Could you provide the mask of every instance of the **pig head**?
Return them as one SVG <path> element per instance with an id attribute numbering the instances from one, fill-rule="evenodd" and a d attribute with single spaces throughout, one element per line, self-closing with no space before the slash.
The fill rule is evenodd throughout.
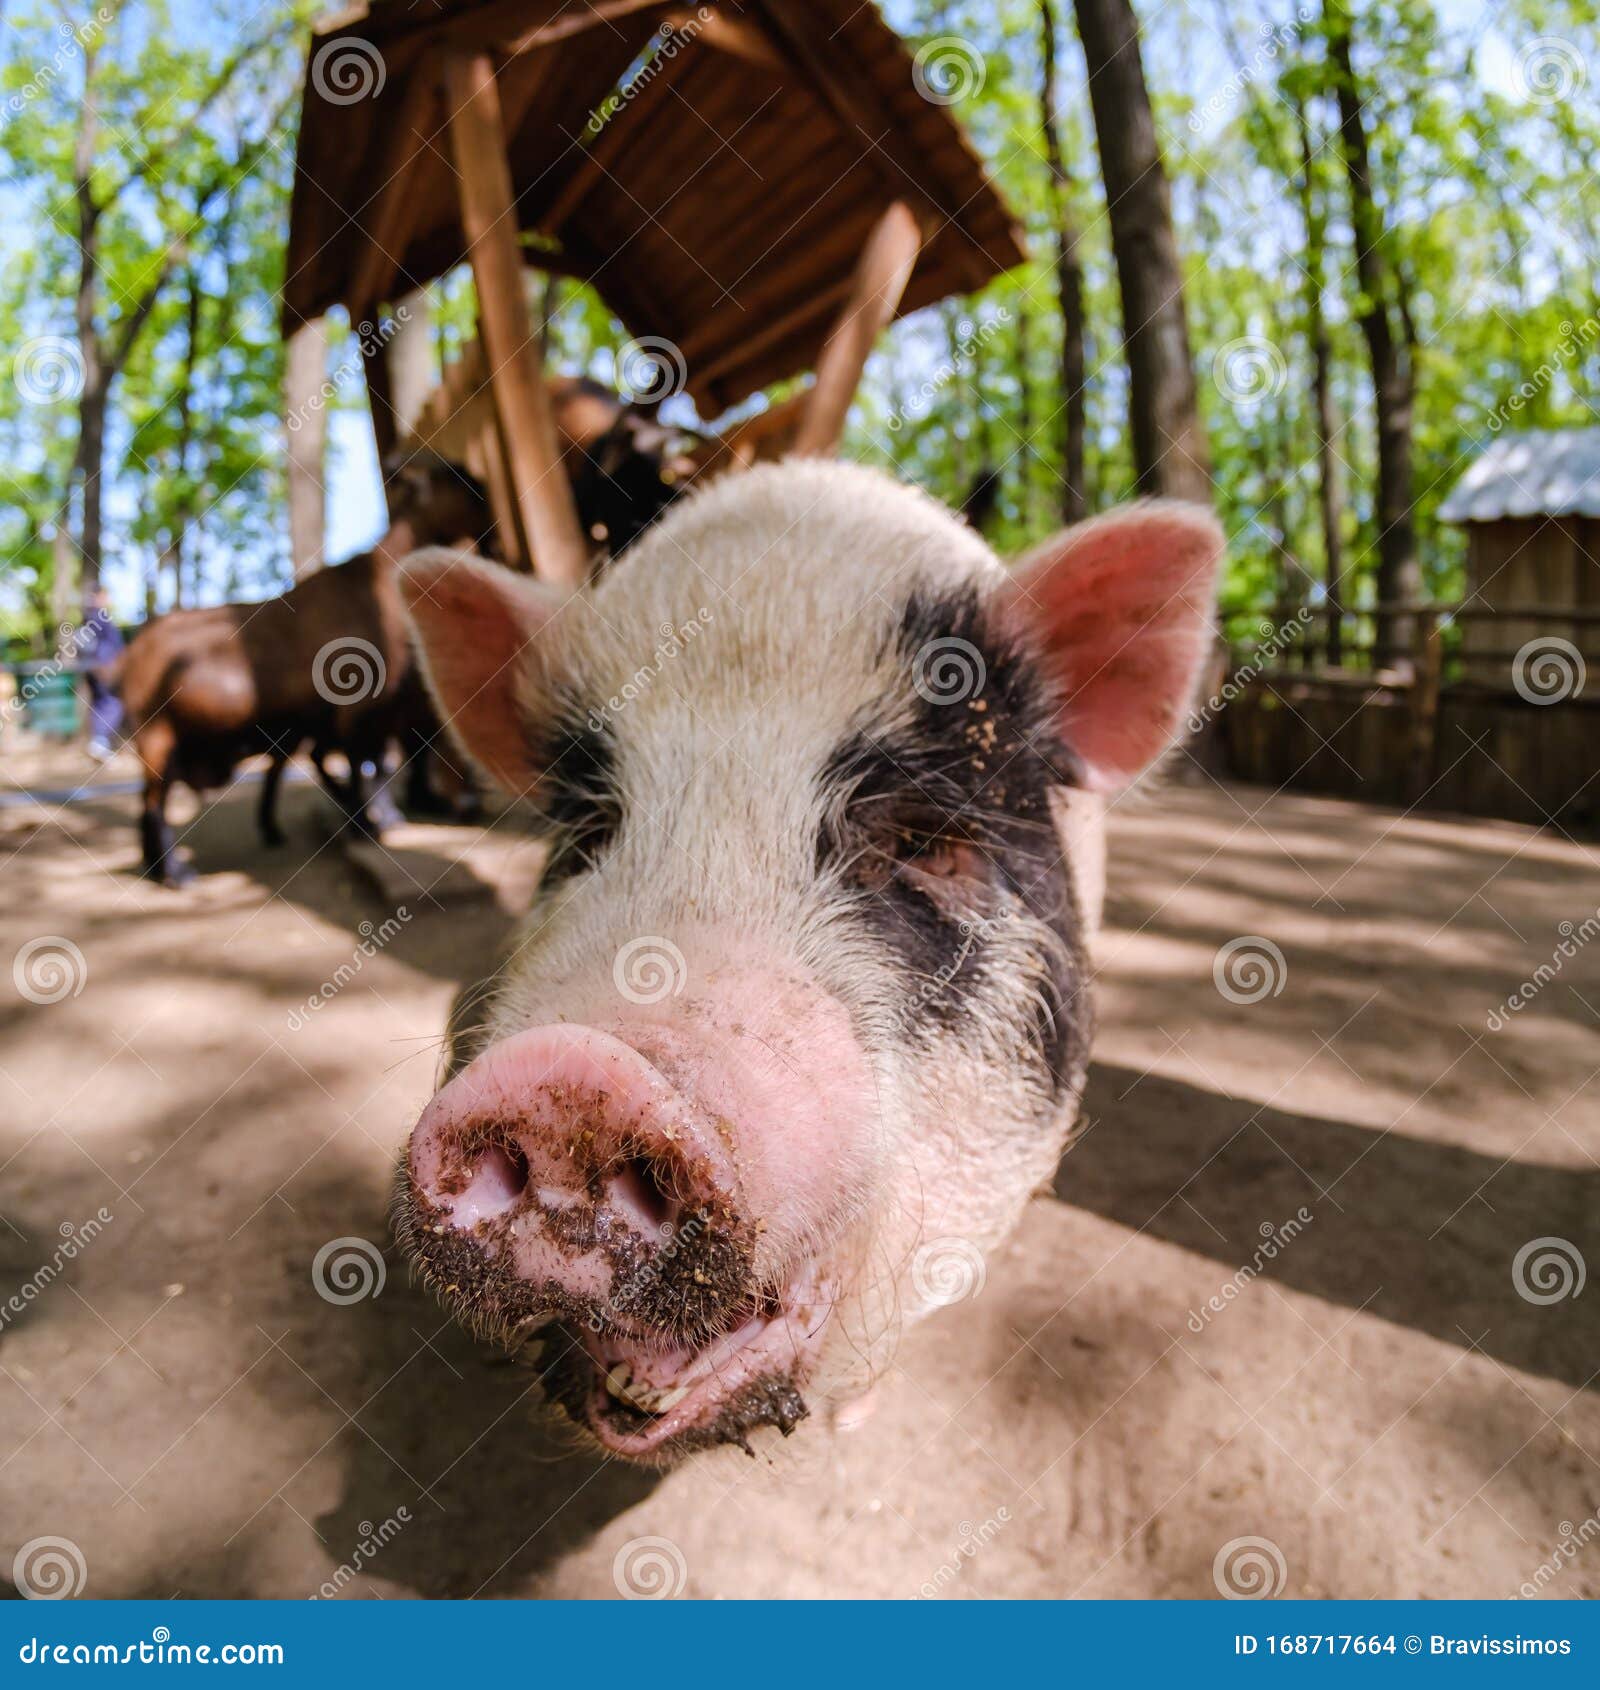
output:
<path id="1" fill-rule="evenodd" d="M 1087 949 L 1100 904 L 1099 808 L 1173 744 L 1205 643 L 1221 536 L 1208 513 L 1178 504 L 1139 504 L 1066 531 L 1008 573 L 980 539 L 932 501 L 864 468 L 792 461 L 728 478 L 682 502 L 597 584 L 569 598 L 455 552 L 418 552 L 403 567 L 404 592 L 442 716 L 487 775 L 529 804 L 552 849 L 538 900 L 485 1002 L 474 1057 L 438 1092 L 413 1131 L 396 1190 L 400 1235 L 423 1273 L 465 1322 L 513 1345 L 538 1335 L 546 1393 L 607 1452 L 654 1464 L 771 1426 L 786 1434 L 813 1408 L 858 1399 L 889 1364 L 903 1326 L 953 1297 L 1055 1167 L 1076 1113 L 1092 1032 Z"/>

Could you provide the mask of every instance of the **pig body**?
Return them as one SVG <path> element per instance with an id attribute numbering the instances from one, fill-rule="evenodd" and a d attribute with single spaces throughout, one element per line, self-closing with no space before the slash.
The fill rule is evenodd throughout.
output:
<path id="1" fill-rule="evenodd" d="M 1085 526 L 1011 576 L 973 533 L 925 497 L 858 467 L 791 462 L 730 478 L 682 503 L 596 586 L 565 602 L 489 566 L 434 552 L 409 560 L 403 583 L 441 713 L 492 778 L 530 801 L 552 840 L 550 866 L 513 956 L 478 1009 L 477 1053 L 440 1092 L 414 1130 L 397 1191 L 401 1237 L 462 1318 L 512 1343 L 539 1335 L 548 1394 L 610 1453 L 650 1463 L 795 1424 L 818 1404 L 859 1398 L 888 1363 L 904 1324 L 963 1293 L 1058 1160 L 1076 1113 L 1091 1040 L 1088 943 L 1099 915 L 1101 802 L 1170 742 L 1200 651 L 1219 536 L 1204 514 L 1162 505 Z"/>

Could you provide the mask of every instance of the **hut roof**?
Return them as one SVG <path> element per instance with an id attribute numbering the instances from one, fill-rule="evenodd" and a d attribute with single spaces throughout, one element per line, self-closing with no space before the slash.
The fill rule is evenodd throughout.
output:
<path id="1" fill-rule="evenodd" d="M 1477 458 L 1443 502 L 1438 513 L 1443 520 L 1456 523 L 1484 522 L 1510 518 L 1581 515 L 1600 518 L 1600 428 L 1519 431 L 1502 434 Z"/>
<path id="2" fill-rule="evenodd" d="M 898 197 L 916 211 L 925 242 L 899 308 L 902 313 L 981 286 L 1024 256 L 1017 226 L 936 87 L 921 93 L 912 58 L 872 5 L 855 0 L 727 0 L 697 8 L 640 0 L 437 0 L 424 9 L 397 0 L 366 0 L 319 25 L 308 61 L 284 293 L 285 330 L 341 302 L 359 316 L 435 278 L 465 258 L 440 68 L 452 49 L 493 53 L 519 221 L 529 262 L 590 281 L 633 338 L 666 340 L 680 354 L 688 389 L 705 415 L 810 366 L 877 217 Z"/>

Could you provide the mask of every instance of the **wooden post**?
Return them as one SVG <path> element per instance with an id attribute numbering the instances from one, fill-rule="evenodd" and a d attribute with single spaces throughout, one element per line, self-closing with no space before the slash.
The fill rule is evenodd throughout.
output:
<path id="1" fill-rule="evenodd" d="M 440 375 L 432 338 L 432 301 L 427 289 L 418 288 L 404 297 L 395 308 L 395 326 L 386 346 L 392 404 L 397 432 L 402 438 L 414 432 L 427 399 L 439 383 Z"/>
<path id="2" fill-rule="evenodd" d="M 1443 669 L 1443 644 L 1437 609 L 1425 607 L 1416 617 L 1413 627 L 1414 647 L 1413 673 L 1411 681 L 1410 764 L 1408 775 L 1408 795 L 1414 802 L 1425 794 L 1434 778 L 1439 700 Z"/>
<path id="3" fill-rule="evenodd" d="M 516 498 L 529 542 L 535 575 L 558 584 L 577 585 L 585 578 L 588 549 L 580 529 L 570 484 L 561 463 L 558 433 L 543 376 L 541 349 L 529 312 L 500 107 L 492 63 L 487 54 L 452 53 L 446 63 L 452 155 L 459 179 L 460 211 L 478 296 L 481 332 L 490 366 L 490 382 L 505 444 Z"/>
<path id="4" fill-rule="evenodd" d="M 292 567 L 296 581 L 322 566 L 325 541 L 325 504 L 324 471 L 326 432 L 326 327 L 323 318 L 303 322 L 290 337 L 286 351 L 285 386 L 285 416 L 287 443 L 287 482 Z"/>
<path id="5" fill-rule="evenodd" d="M 819 357 L 816 380 L 792 449 L 798 455 L 830 455 L 837 450 L 848 412 L 869 355 L 881 331 L 892 320 L 916 262 L 923 238 L 916 218 L 906 202 L 898 200 L 890 205 L 873 229 L 857 265 L 850 292 Z"/>

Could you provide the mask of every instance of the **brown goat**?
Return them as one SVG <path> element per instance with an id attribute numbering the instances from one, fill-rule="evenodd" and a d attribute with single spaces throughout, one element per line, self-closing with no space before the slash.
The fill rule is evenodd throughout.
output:
<path id="1" fill-rule="evenodd" d="M 493 523 L 483 491 L 472 478 L 430 454 L 412 458 L 390 478 L 391 526 L 374 550 L 314 573 L 279 597 L 262 602 L 172 613 L 140 632 L 125 652 L 116 678 L 144 776 L 141 834 L 145 873 L 168 886 L 182 883 L 192 872 L 176 853 L 165 811 L 169 789 L 179 781 L 202 793 L 225 785 L 242 758 L 266 752 L 274 758 L 262 787 L 258 820 L 265 843 L 281 842 L 274 808 L 283 766 L 309 739 L 321 780 L 354 827 L 373 833 L 364 764 L 378 765 L 392 736 L 401 735 L 415 752 L 430 738 L 427 702 L 413 658 L 396 585 L 396 564 L 405 553 L 426 543 L 476 547 L 492 537 Z M 323 759 L 335 747 L 345 753 L 351 774 L 342 783 L 329 775 Z"/>

